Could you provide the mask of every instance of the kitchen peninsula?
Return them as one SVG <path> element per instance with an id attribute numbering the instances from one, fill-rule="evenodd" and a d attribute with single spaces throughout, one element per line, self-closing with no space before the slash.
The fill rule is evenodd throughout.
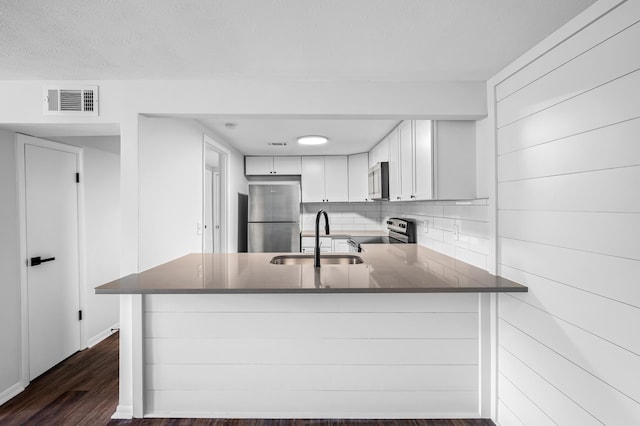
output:
<path id="1" fill-rule="evenodd" d="M 319 271 L 311 264 L 281 265 L 270 262 L 279 253 L 191 254 L 140 273 L 134 274 L 96 288 L 98 294 L 121 294 L 121 337 L 120 402 L 115 417 L 401 418 L 483 417 L 490 388 L 489 368 L 491 330 L 487 320 L 492 292 L 525 292 L 528 288 L 415 244 L 395 245 L 365 245 L 360 264 L 322 265 Z"/>

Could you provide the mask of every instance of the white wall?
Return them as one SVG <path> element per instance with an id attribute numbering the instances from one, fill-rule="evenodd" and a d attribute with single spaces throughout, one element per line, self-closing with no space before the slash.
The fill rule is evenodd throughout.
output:
<path id="1" fill-rule="evenodd" d="M 637 329 L 640 322 L 640 193 L 637 186 L 640 181 L 640 49 L 640 1 L 628 1 L 616 8 L 618 1 L 600 1 L 492 80 L 487 90 L 496 92 L 499 268 L 500 274 L 530 287 L 528 294 L 500 294 L 498 310 L 498 420 L 501 425 L 592 424 L 623 425 L 640 424 L 640 334 Z"/>
<path id="2" fill-rule="evenodd" d="M 203 221 L 203 135 L 209 131 L 192 120 L 140 116 L 139 123 L 139 270 L 143 271 L 189 253 L 202 252 L 202 235 L 197 235 L 197 224 Z M 228 223 L 228 247 L 232 252 L 237 250 L 237 192 L 247 193 L 247 183 L 244 174 L 244 164 L 242 155 L 219 138 L 213 137 L 229 154 L 228 174 L 229 178 Z"/>
<path id="3" fill-rule="evenodd" d="M 93 288 L 120 277 L 120 223 L 121 217 L 120 194 L 120 156 L 114 153 L 92 148 L 84 148 L 84 171 L 82 179 L 84 183 L 85 192 L 87 285 L 86 300 L 83 318 L 86 322 L 86 332 L 89 347 L 110 333 L 110 329 L 119 322 L 119 297 L 114 295 L 96 295 Z M 86 138 L 90 144 L 92 138 Z"/>
<path id="4" fill-rule="evenodd" d="M 15 148 L 15 138 L 12 132 L 0 130 L 0 272 L 0 340 L 2 348 L 0 352 L 0 404 L 10 397 L 20 389 L 20 296 L 18 246 L 18 228 Z"/>
<path id="5" fill-rule="evenodd" d="M 140 115 L 139 125 L 139 270 L 143 271 L 189 253 L 200 252 L 202 248 L 202 235 L 197 235 L 197 224 L 202 221 L 203 203 L 202 199 L 203 169 L 203 140 L 202 131 L 188 121 L 168 118 L 151 118 Z"/>

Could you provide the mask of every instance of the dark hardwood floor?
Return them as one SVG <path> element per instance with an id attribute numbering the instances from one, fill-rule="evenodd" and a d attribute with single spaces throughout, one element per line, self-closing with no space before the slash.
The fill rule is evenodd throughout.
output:
<path id="1" fill-rule="evenodd" d="M 312 419 L 308 420 L 294 419 L 289 420 L 281 419 L 153 419 L 111 420 L 110 416 L 114 413 L 118 398 L 118 334 L 116 333 L 94 347 L 75 354 L 32 382 L 25 391 L 0 407 L 0 425 L 163 425 L 256 426 L 435 426 L 495 426 L 492 421 L 483 419 L 427 420 L 420 419 L 408 420 L 374 420 Z"/>

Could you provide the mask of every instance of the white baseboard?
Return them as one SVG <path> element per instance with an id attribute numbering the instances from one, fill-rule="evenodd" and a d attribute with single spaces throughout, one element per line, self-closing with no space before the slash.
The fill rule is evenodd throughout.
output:
<path id="1" fill-rule="evenodd" d="M 20 382 L 18 382 L 7 389 L 1 392 L 0 393 L 0 405 L 2 405 L 20 393 L 25 389 L 25 386 Z"/>
<path id="2" fill-rule="evenodd" d="M 112 415 L 111 419 L 132 419 L 133 417 L 133 407 L 130 405 L 121 405 L 119 404 L 116 408 L 116 412 Z"/>
<path id="3" fill-rule="evenodd" d="M 112 334 L 119 329 L 119 323 L 118 323 L 108 328 L 107 328 L 94 336 L 88 339 L 87 346 L 89 348 L 90 348 L 101 342 L 103 340 L 110 336 Z"/>

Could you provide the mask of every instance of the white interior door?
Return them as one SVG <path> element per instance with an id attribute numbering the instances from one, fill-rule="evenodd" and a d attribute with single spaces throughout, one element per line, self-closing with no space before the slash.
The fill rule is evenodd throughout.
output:
<path id="1" fill-rule="evenodd" d="M 28 262 L 27 273 L 29 365 L 29 378 L 33 379 L 80 349 L 79 289 L 78 200 L 76 177 L 78 169 L 78 154 L 26 144 L 25 149 L 25 198 L 26 220 L 26 246 Z M 42 263 L 38 264 L 38 257 Z"/>
<path id="2" fill-rule="evenodd" d="M 206 168 L 205 171 L 204 200 L 204 222 L 205 226 L 204 233 L 205 237 L 204 252 L 207 253 L 214 253 L 214 239 L 213 235 L 214 230 L 213 219 L 213 173 L 210 168 Z"/>
<path id="3" fill-rule="evenodd" d="M 213 252 L 221 252 L 221 240 L 220 233 L 221 221 L 220 223 L 221 215 L 221 185 L 220 172 L 214 170 L 213 175 L 213 182 L 212 186 L 213 198 L 212 216 L 213 230 Z"/>

